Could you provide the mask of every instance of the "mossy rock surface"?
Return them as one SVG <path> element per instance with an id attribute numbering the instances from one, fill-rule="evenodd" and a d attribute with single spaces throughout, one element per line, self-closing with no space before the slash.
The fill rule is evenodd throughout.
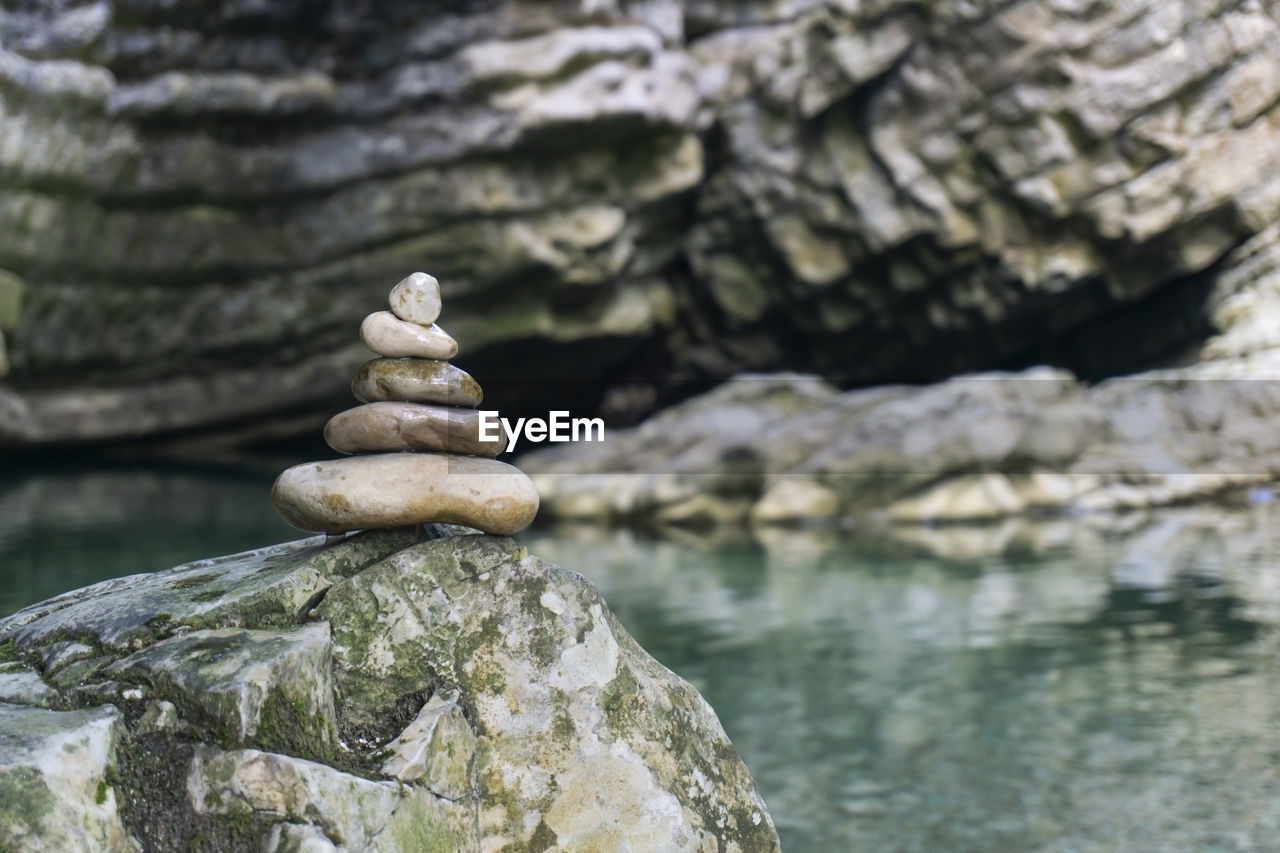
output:
<path id="1" fill-rule="evenodd" d="M 123 824 L 114 787 L 117 744 L 123 729 L 121 712 L 111 704 L 85 710 L 62 712 L 11 704 L 0 704 L 0 851 L 138 851 L 138 842 L 129 836 Z"/>
<path id="2" fill-rule="evenodd" d="M 777 837 L 765 806 L 711 711 L 695 690 L 648 656 L 615 620 L 589 581 L 532 556 L 511 540 L 438 527 L 367 532 L 329 543 L 317 538 L 112 581 L 63 595 L 0 621 L 0 849 L 477 851 L 482 850 L 776 851 Z"/>
<path id="3" fill-rule="evenodd" d="M 312 623 L 285 631 L 226 629 L 193 631 L 160 642 L 112 665 L 106 671 L 107 677 L 148 685 L 150 695 L 173 702 L 187 718 L 200 720 L 209 731 L 220 734 L 225 745 L 254 745 L 319 759 L 336 755 L 337 737 L 333 699 L 329 626 L 324 623 Z"/>

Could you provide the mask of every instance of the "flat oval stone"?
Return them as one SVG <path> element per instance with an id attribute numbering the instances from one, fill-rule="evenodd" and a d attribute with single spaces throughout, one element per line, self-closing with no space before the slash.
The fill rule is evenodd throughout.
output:
<path id="1" fill-rule="evenodd" d="M 441 297 L 438 281 L 433 276 L 420 272 L 415 272 L 398 283 L 392 290 L 389 298 L 391 310 L 400 319 L 427 327 L 436 321 L 441 311 Z"/>
<path id="2" fill-rule="evenodd" d="M 368 361 L 359 370 L 351 385 L 353 395 L 362 402 L 397 401 L 439 403 L 452 406 L 477 407 L 483 399 L 482 389 L 468 373 L 444 361 L 407 358 L 403 359 L 380 358 Z"/>
<path id="3" fill-rule="evenodd" d="M 506 446 L 505 438 L 495 441 L 481 441 L 480 436 L 480 415 L 474 410 L 400 402 L 374 402 L 339 413 L 330 420 L 324 430 L 325 440 L 333 450 L 343 453 L 363 453 L 405 451 L 436 451 L 492 457 L 497 456 Z"/>
<path id="4" fill-rule="evenodd" d="M 365 345 L 379 355 L 392 358 L 409 357 L 446 360 L 455 356 L 458 349 L 457 342 L 436 324 L 424 326 L 399 319 L 390 311 L 372 313 L 361 323 L 360 336 Z"/>
<path id="5" fill-rule="evenodd" d="M 337 532 L 438 522 L 459 524 L 497 535 L 510 535 L 530 524 L 539 506 L 538 492 L 528 477 L 511 465 L 492 459 L 431 453 L 394 453 L 350 457 L 331 461 L 306 463 L 289 468 L 280 475 L 272 489 L 272 502 L 286 522 L 306 531 Z"/>

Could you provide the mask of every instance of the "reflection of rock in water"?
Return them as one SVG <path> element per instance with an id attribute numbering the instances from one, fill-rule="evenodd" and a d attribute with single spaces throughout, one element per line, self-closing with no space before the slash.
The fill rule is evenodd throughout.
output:
<path id="1" fill-rule="evenodd" d="M 1239 616 L 1246 602 L 1229 592 L 1230 587 L 1220 579 L 1187 574 L 1177 576 L 1171 588 L 1154 589 L 1116 586 L 1109 593 L 1106 607 L 1095 621 L 1080 627 L 1090 630 L 1113 628 L 1126 640 L 1136 640 L 1155 633 L 1183 639 L 1233 644 L 1249 642 L 1258 636 L 1259 624 Z"/>
<path id="2" fill-rule="evenodd" d="M 841 392 L 816 378 L 785 374 L 744 376 L 667 410 L 636 428 L 611 430 L 607 444 L 572 443 L 532 450 L 520 458 L 543 495 L 543 519 L 609 521 L 647 527 L 697 526 L 726 521 L 764 525 L 886 518 L 898 524 L 980 524 L 1007 517 L 1099 515 L 1218 499 L 1267 501 L 1274 496 L 1270 482 L 1280 478 L 1280 435 L 1273 427 L 1280 406 L 1279 349 L 1262 351 L 1254 361 L 1208 361 L 1185 369 L 1151 372 L 1089 386 L 1060 371 L 1042 370 L 960 377 L 930 386 L 888 386 Z"/>
<path id="3" fill-rule="evenodd" d="M 68 468 L 50 472 L 18 472 L 0 481 L 0 565 L 5 569 L 5 583 L 0 590 L 0 614 L 56 593 L 110 577 L 160 569 L 212 553 L 227 553 L 295 538 L 296 533 L 274 517 L 268 497 L 271 476 L 160 468 L 87 470 Z"/>
<path id="4" fill-rule="evenodd" d="M 1124 529 L 1086 521 L 1009 530 L 969 540 L 959 560 L 946 558 L 947 538 L 837 540 L 808 531 L 793 539 L 773 530 L 764 548 L 698 550 L 623 534 L 578 541 L 531 535 L 530 547 L 570 566 L 593 554 L 594 578 L 621 618 L 656 656 L 692 680 L 713 704 L 772 806 L 787 850 L 1123 850 L 1266 849 L 1280 823 L 1273 755 L 1280 753 L 1280 716 L 1274 651 L 1280 627 L 1280 532 L 1265 511 L 1178 511 L 1129 520 Z"/>

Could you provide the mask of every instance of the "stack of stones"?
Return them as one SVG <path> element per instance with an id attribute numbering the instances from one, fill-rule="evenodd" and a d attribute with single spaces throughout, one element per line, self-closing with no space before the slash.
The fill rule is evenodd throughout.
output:
<path id="1" fill-rule="evenodd" d="M 272 489 L 272 501 L 285 520 L 300 529 L 332 533 L 433 522 L 456 523 L 503 536 L 525 528 L 537 512 L 539 500 L 534 484 L 519 469 L 494 459 L 503 449 L 503 441 L 481 441 L 478 407 L 483 392 L 471 376 L 448 362 L 457 352 L 457 343 L 435 323 L 441 309 L 440 286 L 434 277 L 418 272 L 402 280 L 390 293 L 390 310 L 370 314 L 360 327 L 363 343 L 380 356 L 362 365 L 351 385 L 354 396 L 365 404 L 338 414 L 325 426 L 325 440 L 338 453 L 358 454 L 345 459 L 296 465 L 282 473 Z"/>

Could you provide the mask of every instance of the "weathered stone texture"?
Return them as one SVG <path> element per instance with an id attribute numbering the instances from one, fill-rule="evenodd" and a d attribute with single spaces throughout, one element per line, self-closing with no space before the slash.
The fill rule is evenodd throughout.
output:
<path id="1" fill-rule="evenodd" d="M 436 528 L 369 531 L 328 545 L 314 539 L 98 584 L 28 608 L 0 622 L 0 847 L 27 850 L 228 850 L 313 851 L 676 850 L 748 853 L 778 850 L 777 833 L 750 777 L 704 699 L 635 644 L 586 579 L 534 558 L 511 540 Z"/>
<path id="2" fill-rule="evenodd" d="M 0 849 L 30 851 L 136 851 L 140 848 L 121 823 L 119 803 L 111 784 L 116 766 L 116 750 L 123 726 L 119 710 L 110 705 L 80 711 L 56 711 L 0 702 Z"/>
<path id="3" fill-rule="evenodd" d="M 798 2 L 490 2 L 449 9 L 395 2 L 366 15 L 286 1 L 225 7 L 133 0 L 71 7 L 51 1 L 0 10 L 0 266 L 22 282 L 21 316 L 4 337 L 12 372 L 0 394 L 0 440 L 10 443 L 115 438 L 251 417 L 338 393 L 350 365 L 334 355 L 388 281 L 425 267 L 443 282 L 450 333 L 468 341 L 468 367 L 480 373 L 519 355 L 539 361 L 548 377 L 582 380 L 581 402 L 632 415 L 661 403 L 670 386 L 750 370 L 800 368 L 843 384 L 940 378 L 968 370 L 1050 361 L 1092 376 L 1126 372 L 1162 356 L 1200 333 L 1202 273 L 1216 278 L 1221 259 L 1280 215 L 1280 15 L 1270 3 L 1120 0 L 1097 3 L 802 0 Z M 174 382 L 176 370 L 204 375 L 215 388 L 247 372 L 261 393 L 192 399 L 182 422 L 139 405 L 127 419 L 102 400 L 95 431 L 66 414 L 66 395 L 100 385 L 126 400 L 145 400 L 149 381 Z M 1106 337 L 1118 309 L 1142 303 L 1148 320 L 1119 347 Z"/>

